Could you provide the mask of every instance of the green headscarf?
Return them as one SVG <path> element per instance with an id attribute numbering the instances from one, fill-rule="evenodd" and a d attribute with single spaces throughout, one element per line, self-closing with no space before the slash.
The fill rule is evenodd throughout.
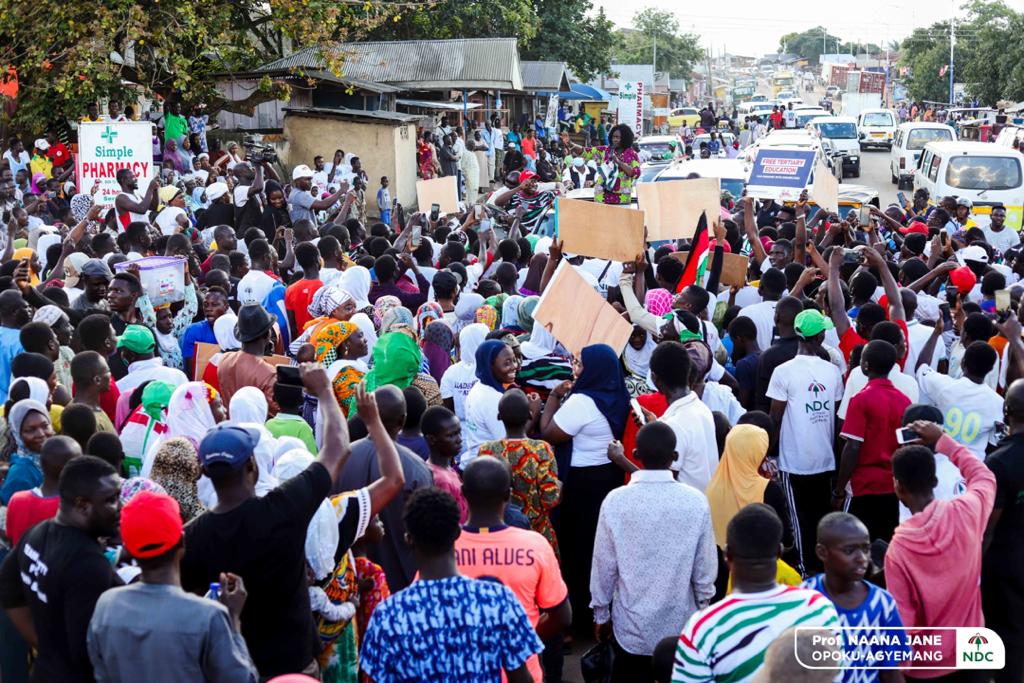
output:
<path id="1" fill-rule="evenodd" d="M 518 305 L 517 310 L 519 325 L 526 333 L 531 333 L 534 325 L 534 320 L 533 313 L 540 300 L 539 296 L 531 296 L 523 299 Z"/>
<path id="2" fill-rule="evenodd" d="M 410 385 L 420 371 L 422 360 L 420 348 L 409 336 L 401 332 L 391 332 L 381 336 L 373 347 L 373 367 L 365 378 L 367 391 L 373 391 L 382 386 L 391 384 L 403 390 Z"/>
<path id="3" fill-rule="evenodd" d="M 150 381 L 142 391 L 141 406 L 142 412 L 150 418 L 147 425 L 140 453 L 144 458 L 149 446 L 149 440 L 157 423 L 166 421 L 166 411 L 175 388 L 172 384 L 161 381 Z M 125 464 L 131 476 L 137 476 L 141 471 L 143 462 L 141 457 L 125 457 Z"/>
<path id="4" fill-rule="evenodd" d="M 499 313 L 499 319 L 500 317 L 500 312 L 504 303 L 510 296 L 506 293 L 502 293 L 486 298 L 485 300 L 485 304 L 493 306 Z"/>

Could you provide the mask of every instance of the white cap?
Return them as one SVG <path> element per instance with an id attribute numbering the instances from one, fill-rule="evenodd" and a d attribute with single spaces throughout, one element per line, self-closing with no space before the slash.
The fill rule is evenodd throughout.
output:
<path id="1" fill-rule="evenodd" d="M 35 140 L 34 145 L 37 149 L 44 151 L 48 150 L 50 146 L 48 142 L 45 138 L 40 138 Z"/>
<path id="2" fill-rule="evenodd" d="M 302 178 L 313 178 L 314 173 L 308 165 L 303 164 L 295 167 L 292 172 L 292 181 Z"/>
<path id="3" fill-rule="evenodd" d="M 957 254 L 961 263 L 963 263 L 969 260 L 988 264 L 989 259 L 988 254 L 983 247 L 972 245 L 960 250 Z"/>
<path id="4" fill-rule="evenodd" d="M 206 187 L 206 197 L 211 202 L 217 201 L 228 192 L 228 187 L 226 183 L 220 182 L 216 182 Z"/>

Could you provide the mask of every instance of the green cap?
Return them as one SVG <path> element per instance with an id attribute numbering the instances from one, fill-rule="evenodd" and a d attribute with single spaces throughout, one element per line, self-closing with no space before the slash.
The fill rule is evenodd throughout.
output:
<path id="1" fill-rule="evenodd" d="M 146 327 L 139 325 L 127 325 L 123 334 L 118 339 L 117 344 L 117 348 L 124 348 L 135 353 L 145 353 L 152 352 L 156 346 L 155 338 L 152 332 Z"/>
<path id="2" fill-rule="evenodd" d="M 794 330 L 799 337 L 806 339 L 812 338 L 823 332 L 834 328 L 833 322 L 819 311 L 812 309 L 808 309 L 803 311 L 797 315 L 794 321 Z"/>

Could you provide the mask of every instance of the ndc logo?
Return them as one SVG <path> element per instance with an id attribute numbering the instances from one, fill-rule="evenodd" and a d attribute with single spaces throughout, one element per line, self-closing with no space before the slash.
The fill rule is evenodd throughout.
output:
<path id="1" fill-rule="evenodd" d="M 991 629 L 977 628 L 961 628 L 957 630 L 956 647 L 956 666 L 960 669 L 1002 669 L 1005 665 L 1005 648 L 1000 638 Z"/>

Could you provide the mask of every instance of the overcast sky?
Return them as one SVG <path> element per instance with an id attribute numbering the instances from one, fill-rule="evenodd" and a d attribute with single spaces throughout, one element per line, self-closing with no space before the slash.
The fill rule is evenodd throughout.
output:
<path id="1" fill-rule="evenodd" d="M 856 0 L 852 2 L 840 2 L 816 0 L 783 0 L 779 2 L 765 2 L 761 0 L 726 0 L 710 3 L 681 3 L 676 0 L 594 0 L 595 7 L 603 7 L 608 17 L 619 26 L 629 26 L 633 15 L 642 8 L 650 6 L 674 12 L 683 30 L 700 34 L 704 47 L 711 47 L 715 55 L 725 50 L 733 54 L 760 56 L 777 51 L 780 37 L 785 33 L 802 31 L 823 24 L 830 33 L 843 39 L 880 44 L 905 37 L 913 28 L 949 18 L 953 4 L 945 0 Z M 1018 11 L 1024 11 L 1024 0 L 1007 0 L 1007 4 Z"/>

